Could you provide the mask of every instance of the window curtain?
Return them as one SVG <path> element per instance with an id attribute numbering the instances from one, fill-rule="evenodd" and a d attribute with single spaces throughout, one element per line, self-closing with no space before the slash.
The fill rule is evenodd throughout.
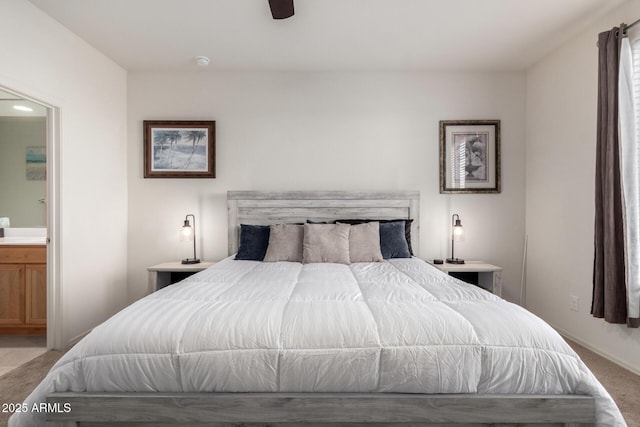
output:
<path id="1" fill-rule="evenodd" d="M 619 80 L 619 102 L 621 170 L 623 194 L 624 198 L 626 271 L 627 315 L 627 323 L 629 327 L 640 327 L 640 144 L 640 28 L 635 27 L 628 30 L 628 37 L 621 40 Z"/>
<path id="2" fill-rule="evenodd" d="M 596 161 L 596 178 L 593 292 L 591 312 L 594 317 L 602 318 L 611 323 L 627 323 L 627 297 L 625 275 L 625 245 L 623 223 L 623 199 L 620 176 L 619 126 L 618 113 L 618 90 L 619 62 L 621 46 L 620 28 L 615 27 L 609 31 L 598 34 L 599 53 L 598 76 L 597 144 Z"/>

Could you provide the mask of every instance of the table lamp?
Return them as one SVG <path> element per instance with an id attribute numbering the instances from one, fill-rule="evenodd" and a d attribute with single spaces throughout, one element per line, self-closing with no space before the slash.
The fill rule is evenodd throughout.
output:
<path id="1" fill-rule="evenodd" d="M 182 264 L 196 264 L 202 262 L 196 256 L 196 247 L 195 224 L 195 216 L 192 214 L 188 214 L 185 218 L 184 223 L 182 227 L 181 234 L 181 240 L 186 241 L 193 240 L 193 258 L 186 258 L 181 261 Z M 189 221 L 189 217 L 193 217 L 193 228 Z"/>
<path id="2" fill-rule="evenodd" d="M 452 233 L 451 254 L 451 258 L 447 258 L 445 262 L 452 264 L 463 264 L 466 262 L 462 259 L 456 258 L 454 254 L 454 241 L 464 241 L 464 229 L 462 225 L 458 214 L 452 214 Z"/>

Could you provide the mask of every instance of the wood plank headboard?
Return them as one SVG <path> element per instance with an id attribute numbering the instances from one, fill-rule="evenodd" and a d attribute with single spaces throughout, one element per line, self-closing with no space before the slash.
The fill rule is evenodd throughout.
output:
<path id="1" fill-rule="evenodd" d="M 412 245 L 415 256 L 419 254 L 419 207 L 420 195 L 418 191 L 373 192 L 333 191 L 301 191 L 279 192 L 237 191 L 229 191 L 227 195 L 228 211 L 228 255 L 238 252 L 240 224 L 265 225 L 280 223 L 304 223 L 308 219 L 316 221 L 331 221 L 339 219 L 413 219 L 412 228 Z"/>

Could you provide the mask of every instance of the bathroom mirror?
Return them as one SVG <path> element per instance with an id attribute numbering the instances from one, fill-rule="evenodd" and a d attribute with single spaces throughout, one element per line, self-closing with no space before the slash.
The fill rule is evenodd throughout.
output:
<path id="1" fill-rule="evenodd" d="M 46 175 L 47 108 L 0 88 L 0 218 L 9 218 L 10 227 L 46 227 L 46 196 L 47 192 Z M 5 219 L 2 224 L 6 225 Z"/>

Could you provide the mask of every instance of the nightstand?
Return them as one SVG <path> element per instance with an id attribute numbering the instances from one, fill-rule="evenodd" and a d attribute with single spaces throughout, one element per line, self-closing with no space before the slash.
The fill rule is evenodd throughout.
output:
<path id="1" fill-rule="evenodd" d="M 148 292 L 151 293 L 181 280 L 205 269 L 215 264 L 214 262 L 201 262 L 197 264 L 183 264 L 180 262 L 169 262 L 165 263 L 159 264 L 147 268 L 148 274 Z"/>
<path id="2" fill-rule="evenodd" d="M 431 259 L 428 263 L 441 271 L 466 282 L 476 285 L 500 297 L 502 296 L 502 283 L 501 276 L 502 268 L 497 266 L 480 261 L 466 261 L 465 264 L 434 264 Z"/>

